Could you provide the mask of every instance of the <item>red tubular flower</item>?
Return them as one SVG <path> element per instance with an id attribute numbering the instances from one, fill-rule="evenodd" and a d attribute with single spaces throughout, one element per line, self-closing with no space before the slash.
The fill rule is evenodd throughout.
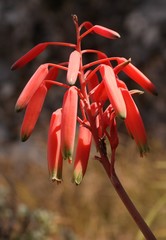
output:
<path id="1" fill-rule="evenodd" d="M 123 119 L 125 119 L 126 115 L 126 108 L 124 100 L 121 92 L 117 85 L 117 83 L 115 75 L 113 70 L 110 66 L 102 64 L 100 70 L 101 76 L 103 77 L 103 81 L 105 86 L 106 92 L 109 99 L 117 115 Z"/>
<path id="2" fill-rule="evenodd" d="M 92 99 L 96 102 L 100 102 L 102 106 L 108 98 L 104 83 L 103 82 L 103 81 L 97 85 L 89 94 L 91 98 Z"/>
<path id="3" fill-rule="evenodd" d="M 146 133 L 143 122 L 138 109 L 131 95 L 128 90 L 123 89 L 122 92 L 123 96 L 125 100 L 127 111 L 127 116 L 125 120 L 125 123 L 128 130 L 131 135 L 135 140 L 138 146 L 140 151 L 140 155 L 143 156 L 143 154 L 149 151 L 149 147 L 148 146 Z"/>
<path id="4" fill-rule="evenodd" d="M 103 113 L 102 117 L 103 123 L 103 127 L 104 131 L 109 125 L 110 127 L 110 122 L 112 119 L 112 113 L 114 113 L 111 103 L 105 110 Z"/>
<path id="5" fill-rule="evenodd" d="M 26 107 L 29 102 L 31 98 L 39 87 L 47 75 L 48 73 L 48 65 L 46 64 L 42 65 L 41 65 L 33 75 L 28 82 L 21 93 L 18 99 L 15 107 L 16 111 L 20 111 L 24 108 Z"/>
<path id="6" fill-rule="evenodd" d="M 70 162 L 72 161 L 72 157 L 73 153 L 75 136 L 76 128 L 77 114 L 78 96 L 76 88 L 73 86 L 68 89 L 64 96 L 62 108 L 62 120 L 61 139 L 61 146 L 63 158 L 68 160 Z"/>
<path id="7" fill-rule="evenodd" d="M 22 67 L 32 60 L 45 50 L 46 48 L 47 47 L 51 45 L 60 46 L 65 46 L 75 48 L 75 44 L 59 42 L 44 42 L 39 44 L 34 47 L 24 55 L 20 58 L 12 65 L 11 70 L 15 70 Z"/>
<path id="8" fill-rule="evenodd" d="M 88 91 L 89 92 L 96 87 L 99 83 L 98 77 L 96 73 L 94 73 L 94 74 L 89 80 L 87 83 Z M 85 80 L 86 82 L 86 79 Z"/>
<path id="9" fill-rule="evenodd" d="M 76 150 L 76 154 L 74 164 L 74 172 L 73 177 L 74 181 L 76 184 L 80 184 L 86 171 L 89 157 L 91 145 L 92 135 L 89 129 L 85 127 L 82 125 L 80 125 L 79 128 L 78 141 Z"/>
<path id="10" fill-rule="evenodd" d="M 118 34 L 117 32 L 105 27 L 98 25 L 96 25 L 92 27 L 93 32 L 94 32 L 99 35 L 103 36 L 103 37 L 111 39 L 115 39 L 120 38 L 119 32 Z"/>
<path id="11" fill-rule="evenodd" d="M 51 118 L 48 136 L 47 156 L 48 162 L 48 167 L 51 179 L 60 182 L 62 181 L 62 174 L 63 160 L 61 150 L 61 121 L 62 109 L 58 109 L 53 113 Z"/>
<path id="12" fill-rule="evenodd" d="M 43 84 L 41 84 L 41 85 L 37 90 L 30 100 L 26 109 L 23 121 L 21 128 L 21 137 L 22 141 L 26 141 L 28 139 L 32 132 L 35 126 L 42 108 L 47 92 L 47 87 Z"/>
<path id="13" fill-rule="evenodd" d="M 55 81 L 58 75 L 58 71 L 60 70 L 56 67 L 51 67 L 49 70 L 48 74 L 46 75 L 45 80 L 54 80 Z"/>
<path id="14" fill-rule="evenodd" d="M 48 45 L 48 43 L 41 43 L 39 44 L 34 47 L 23 56 L 19 59 L 12 65 L 11 70 L 15 70 L 22 67 L 33 59 L 37 56 L 42 52 L 43 52 Z"/>
<path id="15" fill-rule="evenodd" d="M 112 117 L 111 121 L 110 119 L 110 143 L 112 151 L 116 149 L 119 143 L 119 140 L 117 130 L 116 122 L 115 117 Z"/>
<path id="16" fill-rule="evenodd" d="M 80 31 L 82 27 L 85 27 L 86 30 L 87 28 L 87 30 L 93 27 L 93 24 L 91 22 L 87 21 L 83 22 L 80 26 Z"/>
<path id="17" fill-rule="evenodd" d="M 67 82 L 71 85 L 75 84 L 79 72 L 80 62 L 81 57 L 79 52 L 76 50 L 74 51 L 70 54 L 68 67 L 67 76 Z"/>
<path id="18" fill-rule="evenodd" d="M 142 87 L 146 90 L 154 94 L 155 95 L 157 95 L 157 91 L 156 88 L 152 82 L 137 68 L 132 64 L 130 62 L 129 64 L 125 66 L 122 70 L 132 79 L 136 82 Z M 117 60 L 119 64 L 123 63 L 127 61 L 127 59 L 123 58 L 121 58 L 117 57 Z"/>
<path id="19" fill-rule="evenodd" d="M 115 75 L 116 75 L 126 67 L 131 61 L 131 59 L 125 61 L 121 63 L 119 63 L 115 68 L 114 66 L 114 71 Z"/>

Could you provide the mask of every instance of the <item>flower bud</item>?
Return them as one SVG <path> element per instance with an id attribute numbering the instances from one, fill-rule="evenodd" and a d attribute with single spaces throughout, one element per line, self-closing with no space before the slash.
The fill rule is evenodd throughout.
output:
<path id="1" fill-rule="evenodd" d="M 21 128 L 21 137 L 22 141 L 26 141 L 28 139 L 32 132 L 35 126 L 39 116 L 42 109 L 43 104 L 47 93 L 47 89 L 45 85 L 43 84 L 42 84 L 35 93 L 30 100 L 26 109 L 23 121 Z"/>
<path id="2" fill-rule="evenodd" d="M 48 162 L 48 167 L 50 176 L 53 181 L 55 180 L 59 182 L 63 181 L 62 180 L 62 173 L 63 161 L 61 151 L 61 121 L 62 109 L 58 109 L 53 113 L 51 118 L 48 136 L 47 156 Z"/>
<path id="3" fill-rule="evenodd" d="M 77 114 L 78 96 L 76 88 L 73 86 L 68 89 L 64 96 L 62 108 L 62 117 L 61 136 L 61 140 L 62 154 L 64 159 L 68 159 L 69 162 L 71 162 L 73 153 L 75 137 L 76 129 Z"/>
<path id="4" fill-rule="evenodd" d="M 86 171 L 89 157 L 91 144 L 92 136 L 90 130 L 82 125 L 79 126 L 78 142 L 76 150 L 76 154 L 74 164 L 74 170 L 73 179 L 76 184 L 80 184 Z"/>
<path id="5" fill-rule="evenodd" d="M 125 119 L 126 115 L 126 108 L 124 100 L 121 92 L 117 85 L 117 83 L 115 75 L 113 70 L 110 66 L 102 64 L 100 69 L 101 75 L 103 78 L 103 80 L 105 87 L 107 95 L 116 113 L 120 118 Z"/>

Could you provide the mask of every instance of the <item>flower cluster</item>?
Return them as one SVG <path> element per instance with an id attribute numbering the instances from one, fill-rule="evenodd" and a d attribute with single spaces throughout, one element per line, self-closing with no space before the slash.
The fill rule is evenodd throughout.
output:
<path id="1" fill-rule="evenodd" d="M 98 50 L 92 49 L 81 49 L 81 42 L 88 34 L 93 33 L 109 39 L 116 39 L 120 37 L 118 33 L 105 27 L 88 22 L 84 22 L 79 26 L 77 16 L 74 15 L 73 18 L 76 29 L 76 44 L 61 42 L 47 42 L 38 44 L 12 65 L 12 70 L 22 67 L 33 59 L 46 49 L 49 45 L 67 47 L 72 49 L 71 53 L 67 62 L 57 63 L 46 63 L 41 65 L 32 76 L 23 90 L 16 103 L 16 111 L 26 109 L 21 129 L 21 137 L 22 141 L 27 140 L 31 134 L 35 126 L 43 105 L 46 96 L 50 88 L 54 85 L 66 88 L 61 108 L 52 113 L 49 129 L 48 138 L 48 165 L 51 178 L 59 182 L 62 182 L 62 176 L 63 160 L 66 159 L 71 163 L 73 158 L 73 152 L 74 148 L 77 122 L 79 126 L 78 140 L 74 160 L 74 168 L 73 179 L 77 185 L 81 182 L 86 171 L 89 157 L 92 139 L 93 137 L 97 150 L 101 156 L 97 158 L 101 161 L 107 156 L 107 147 L 105 141 L 107 139 L 110 145 L 112 152 L 109 161 L 113 167 L 115 159 L 115 151 L 119 143 L 117 129 L 117 120 L 122 119 L 130 135 L 135 141 L 139 148 L 141 156 L 149 150 L 148 146 L 146 133 L 143 122 L 138 109 L 133 99 L 133 94 L 140 94 L 144 92 L 137 90 L 129 90 L 124 81 L 119 78 L 119 72 L 123 71 L 126 75 L 137 83 L 144 89 L 156 95 L 156 89 L 152 82 L 139 70 L 131 63 L 131 59 L 128 60 L 122 57 L 110 57 Z M 83 64 L 83 56 L 92 54 L 96 57 L 95 61 Z M 59 82 L 58 80 L 59 71 L 66 71 L 66 84 Z M 82 115 L 78 117 L 78 107 Z M 76 87 L 77 80 L 79 83 Z"/>

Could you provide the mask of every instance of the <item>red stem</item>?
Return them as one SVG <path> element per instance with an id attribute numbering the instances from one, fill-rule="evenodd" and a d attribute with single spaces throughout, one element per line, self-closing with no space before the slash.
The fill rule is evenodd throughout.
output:
<path id="1" fill-rule="evenodd" d="M 110 171 L 111 164 L 109 162 L 106 156 L 104 159 L 101 155 L 101 162 L 112 184 L 116 191 L 119 196 L 130 214 L 135 222 L 146 239 L 147 240 L 157 240 L 156 238 L 138 211 L 129 197 L 117 176 L 114 167 L 112 171 Z"/>

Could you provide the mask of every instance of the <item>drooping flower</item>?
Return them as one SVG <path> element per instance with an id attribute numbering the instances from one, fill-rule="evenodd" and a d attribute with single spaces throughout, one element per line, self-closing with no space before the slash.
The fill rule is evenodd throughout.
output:
<path id="1" fill-rule="evenodd" d="M 37 45 L 34 47 L 24 55 L 20 58 L 12 65 L 11 70 L 15 70 L 22 67 L 33 59 L 37 56 L 42 52 L 43 52 L 48 45 L 47 41 L 46 43 L 41 43 Z"/>
<path id="2" fill-rule="evenodd" d="M 94 74 L 89 80 L 87 83 L 88 92 L 89 92 L 95 88 L 99 83 L 98 77 L 96 73 L 94 73 Z M 95 101 L 95 98 L 94 100 L 92 95 L 91 99 L 92 97 L 92 101 Z M 87 75 L 89 75 L 91 71 L 90 72 L 89 70 Z M 86 82 L 86 77 L 85 80 Z"/>
<path id="3" fill-rule="evenodd" d="M 45 84 L 41 84 L 41 85 L 36 91 L 30 100 L 26 109 L 23 121 L 21 128 L 21 134 L 20 132 L 21 139 L 22 141 L 26 141 L 28 139 L 32 132 L 35 126 L 42 108 L 47 92 L 47 86 L 46 88 Z"/>
<path id="4" fill-rule="evenodd" d="M 31 98 L 39 87 L 44 80 L 47 75 L 49 71 L 48 70 L 48 65 L 46 64 L 42 64 L 44 65 L 40 65 L 40 66 L 33 75 L 28 82 L 21 93 L 18 99 L 15 107 L 16 111 L 20 111 L 24 108 L 26 107 L 29 102 Z"/>
<path id="5" fill-rule="evenodd" d="M 94 25 L 92 28 L 94 33 L 95 32 L 97 34 L 110 39 L 115 39 L 120 38 L 119 32 L 118 34 L 117 32 L 105 27 L 98 25 Z"/>
<path id="6" fill-rule="evenodd" d="M 105 86 L 106 92 L 109 99 L 117 115 L 118 116 L 123 119 L 127 118 L 126 117 L 126 109 L 125 102 L 123 98 L 122 94 L 117 84 L 116 78 L 113 70 L 110 66 L 102 64 L 100 70 L 102 78 L 103 76 L 103 81 Z"/>
<path id="7" fill-rule="evenodd" d="M 76 149 L 76 154 L 74 162 L 74 168 L 73 179 L 76 184 L 80 184 L 86 171 L 89 157 L 91 145 L 92 135 L 91 131 L 87 128 L 82 125 L 79 126 L 78 141 Z"/>
<path id="8" fill-rule="evenodd" d="M 156 88 L 152 82 L 137 68 L 131 63 L 127 64 L 122 70 L 124 72 L 133 80 L 136 82 L 146 90 L 154 94 L 155 95 L 157 95 L 157 91 Z M 123 63 L 127 61 L 127 59 L 118 57 L 116 58 L 119 64 Z"/>
<path id="9" fill-rule="evenodd" d="M 138 109 L 129 91 L 123 88 L 122 93 L 125 100 L 127 111 L 127 116 L 125 120 L 124 119 L 127 128 L 129 132 L 134 139 L 139 148 L 140 152 L 140 155 L 143 156 L 143 154 L 149 151 L 149 147 L 148 146 L 146 133 L 144 125 Z"/>
<path id="10" fill-rule="evenodd" d="M 38 44 L 25 54 L 20 58 L 11 66 L 11 70 L 15 70 L 22 67 L 32 60 L 45 50 L 48 46 L 54 45 L 57 46 L 63 46 L 75 48 L 75 44 L 68 43 L 64 42 L 45 42 Z"/>
<path id="11" fill-rule="evenodd" d="M 100 102 L 102 106 L 108 98 L 108 96 L 105 88 L 104 81 L 103 81 L 100 83 L 93 89 L 91 91 L 89 94 L 92 99 L 96 102 Z"/>
<path id="12" fill-rule="evenodd" d="M 48 167 L 50 176 L 53 181 L 56 180 L 57 182 L 61 182 L 62 180 L 62 174 L 63 160 L 61 150 L 61 123 L 62 109 L 57 109 L 52 115 L 49 128 L 48 139 L 47 151 Z"/>
<path id="13" fill-rule="evenodd" d="M 112 118 L 110 120 L 110 143 L 112 151 L 116 149 L 119 143 L 118 133 L 117 130 L 117 126 L 115 118 L 115 116 L 112 116 Z M 113 113 L 112 113 L 113 115 L 115 114 Z"/>
<path id="14" fill-rule="evenodd" d="M 92 32 L 93 33 L 95 33 L 106 38 L 113 39 L 121 38 L 120 37 L 119 33 L 117 33 L 117 32 L 106 27 L 105 27 L 98 25 L 94 25 L 94 26 L 90 24 L 86 24 L 88 25 L 87 29 L 89 29 L 81 35 L 80 39 L 81 39 L 87 35 L 88 34 Z"/>
<path id="15" fill-rule="evenodd" d="M 61 146 L 63 158 L 68 160 L 70 162 L 72 161 L 72 157 L 74 148 L 74 143 L 76 130 L 77 112 L 78 98 L 78 94 L 76 89 L 73 85 L 73 87 L 70 87 L 66 92 L 64 96 L 62 108 L 62 118 L 61 137 Z"/>

